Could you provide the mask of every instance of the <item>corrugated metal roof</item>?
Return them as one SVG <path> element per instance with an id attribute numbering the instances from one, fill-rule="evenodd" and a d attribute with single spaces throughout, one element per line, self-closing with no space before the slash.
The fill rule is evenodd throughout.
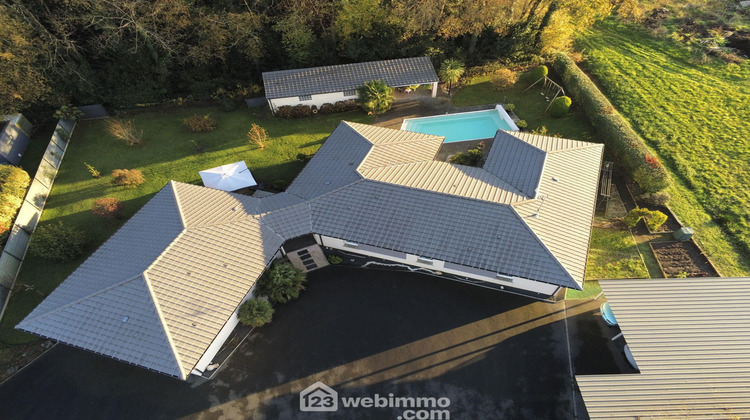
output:
<path id="1" fill-rule="evenodd" d="M 539 184 L 539 195 L 537 199 L 517 203 L 512 205 L 525 223 L 534 231 L 536 235 L 555 256 L 576 281 L 581 285 L 584 277 L 594 211 L 596 202 L 599 173 L 591 169 L 600 167 L 604 145 L 590 145 L 586 147 L 547 153 L 546 164 Z"/>
<path id="2" fill-rule="evenodd" d="M 554 151 L 548 153 L 539 189 L 544 200 L 526 200 L 517 190 L 487 170 L 431 161 L 443 139 L 439 137 L 344 122 L 336 129 L 286 192 L 261 199 L 172 181 L 156 195 L 49 296 L 20 324 L 19 328 L 185 379 L 285 240 L 310 233 L 318 233 L 468 266 L 570 287 L 582 278 L 597 182 L 601 145 L 568 143 L 574 148 L 564 150 L 554 147 L 555 140 L 532 139 Z M 128 307 L 110 304 L 111 299 L 127 301 L 148 292 L 150 297 L 134 307 L 134 324 L 144 329 L 143 336 L 122 336 L 116 316 Z M 86 318 L 87 322 L 75 323 L 78 317 Z M 533 211 L 540 214 L 539 219 L 530 217 Z"/>
<path id="3" fill-rule="evenodd" d="M 484 169 L 516 188 L 529 197 L 536 197 L 544 166 L 547 153 L 540 149 L 506 132 L 498 131 L 484 165 Z"/>
<path id="4" fill-rule="evenodd" d="M 750 418 L 750 299 L 746 292 L 750 284 L 750 278 L 692 278 L 678 279 L 607 280 L 600 282 L 641 373 L 624 375 L 576 375 L 589 414 L 592 419 L 678 418 L 683 419 L 723 418 L 728 419 Z"/>
<path id="5" fill-rule="evenodd" d="M 438 78 L 432 63 L 428 57 L 407 58 L 317 67 L 266 72 L 262 74 L 265 90 L 265 96 L 269 99 L 354 90 L 364 85 L 365 82 L 373 80 L 383 80 L 390 86 L 396 87 L 437 82 Z"/>

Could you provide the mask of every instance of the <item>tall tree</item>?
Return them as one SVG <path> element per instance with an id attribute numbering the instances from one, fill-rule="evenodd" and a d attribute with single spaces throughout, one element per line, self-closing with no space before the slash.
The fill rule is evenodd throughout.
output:
<path id="1" fill-rule="evenodd" d="M 15 18 L 11 9 L 0 4 L 0 114 L 14 113 L 45 97 L 49 90 L 46 79 L 38 67 L 38 61 L 40 54 L 40 49 L 44 47 L 33 35 L 32 27 Z"/>

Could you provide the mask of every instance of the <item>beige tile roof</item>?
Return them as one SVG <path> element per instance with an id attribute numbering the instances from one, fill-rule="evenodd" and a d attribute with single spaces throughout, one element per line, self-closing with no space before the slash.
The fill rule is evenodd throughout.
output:
<path id="1" fill-rule="evenodd" d="M 747 294 L 750 278 L 690 278 L 676 279 L 605 280 L 600 283 L 641 373 L 639 374 L 576 375 L 576 380 L 583 396 L 588 413 L 592 419 L 750 419 L 750 298 Z"/>
<path id="2" fill-rule="evenodd" d="M 441 137 L 345 122 L 340 124 L 286 192 L 260 199 L 171 181 L 19 324 L 18 328 L 182 378 L 189 374 L 284 241 L 313 232 L 505 274 L 575 288 L 583 277 L 602 149 L 601 145 L 536 136 L 518 138 L 502 132 L 503 152 L 524 154 L 529 160 L 498 157 L 496 172 L 432 160 L 442 143 Z M 500 177 L 507 176 L 525 191 L 538 184 L 539 196 L 535 201 Z M 526 167 L 514 167 L 515 162 L 527 162 Z M 127 303 L 140 298 L 138 305 Z"/>

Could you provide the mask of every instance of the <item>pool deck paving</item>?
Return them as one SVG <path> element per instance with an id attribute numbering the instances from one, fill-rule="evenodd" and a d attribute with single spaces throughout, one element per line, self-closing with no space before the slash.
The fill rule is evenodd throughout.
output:
<path id="1" fill-rule="evenodd" d="M 254 331 L 210 381 L 194 377 L 185 382 L 60 344 L 0 387 L 0 400 L 4 419 L 39 418 L 103 418 L 290 419 L 355 418 L 366 419 L 399 418 L 404 408 L 341 408 L 335 413 L 300 412 L 299 391 L 320 380 L 346 397 L 363 397 L 375 394 L 409 397 L 448 397 L 452 419 L 501 418 L 588 418 L 571 376 L 575 372 L 608 373 L 623 371 L 624 362 L 611 338 L 617 331 L 605 325 L 598 314 L 599 301 L 586 300 L 548 303 L 420 274 L 331 266 L 310 273 L 307 289 L 299 300 L 277 307 L 272 323 Z"/>

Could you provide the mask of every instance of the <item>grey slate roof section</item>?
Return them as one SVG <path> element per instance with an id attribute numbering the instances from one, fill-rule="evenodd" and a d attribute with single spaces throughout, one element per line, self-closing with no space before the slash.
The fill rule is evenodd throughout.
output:
<path id="1" fill-rule="evenodd" d="M 262 74 L 264 82 L 266 98 L 270 99 L 336 92 L 356 89 L 363 86 L 365 82 L 372 80 L 383 80 L 390 86 L 396 87 L 437 82 L 438 78 L 432 63 L 428 57 L 415 57 L 409 58 L 377 61 L 319 67 L 266 72 Z"/>
<path id="2" fill-rule="evenodd" d="M 576 283 L 508 206 L 370 181 L 361 181 L 349 187 L 312 201 L 313 232 L 325 235 L 483 269 L 576 288 Z"/>
<path id="3" fill-rule="evenodd" d="M 353 183 L 361 178 L 356 169 L 369 152 L 372 145 L 350 126 L 346 122 L 342 122 L 334 131 L 327 140 L 294 181 L 287 189 L 288 193 L 307 199 L 316 197 Z"/>
<path id="4" fill-rule="evenodd" d="M 671 278 L 669 279 L 605 280 L 600 283 L 638 366 L 641 374 L 576 375 L 576 378 L 591 419 L 750 419 L 750 298 L 747 293 L 750 278 Z"/>
<path id="5" fill-rule="evenodd" d="M 147 269 L 157 258 L 177 237 L 182 232 L 183 228 L 170 184 L 160 191 L 83 263 L 35 309 L 28 317 L 30 319 L 68 304 L 82 299 L 139 275 Z"/>
<path id="6" fill-rule="evenodd" d="M 33 313 L 18 325 L 17 328 L 81 348 L 181 378 L 183 376 L 166 336 L 165 331 L 143 277 L 139 276 L 102 290 L 79 301 L 74 302 L 37 316 Z M 46 304 L 46 299 L 40 307 Z"/>
<path id="7" fill-rule="evenodd" d="M 484 165 L 484 169 L 510 184 L 532 198 L 536 197 L 545 164 L 546 152 L 504 131 L 497 131 L 490 151 Z"/>
<path id="8" fill-rule="evenodd" d="M 299 197 L 287 192 L 281 192 L 283 193 L 274 194 L 260 199 L 257 209 L 257 214 L 263 214 L 275 211 L 284 208 L 297 205 L 306 202 L 303 198 Z"/>
<path id="9" fill-rule="evenodd" d="M 294 206 L 284 208 L 284 210 L 267 213 L 260 217 L 261 222 L 286 240 L 312 233 L 311 211 L 309 203 L 305 202 Z"/>

